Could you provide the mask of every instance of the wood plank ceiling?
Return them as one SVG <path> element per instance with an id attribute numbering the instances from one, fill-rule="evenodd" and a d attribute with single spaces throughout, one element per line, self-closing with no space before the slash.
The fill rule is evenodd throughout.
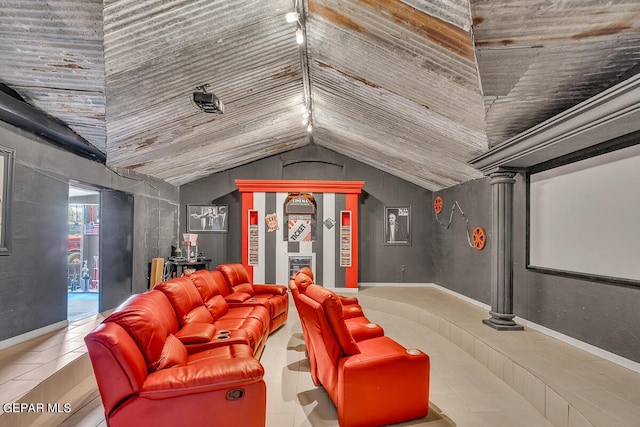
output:
<path id="1" fill-rule="evenodd" d="M 638 72 L 640 57 L 640 3 L 636 0 L 440 0 L 297 0 L 176 0 L 50 0 L 14 1 L 0 0 L 0 81 L 18 92 L 27 102 L 61 120 L 92 145 L 106 153 L 109 167 L 129 168 L 177 185 L 314 142 L 433 191 L 482 176 L 466 162 L 490 148 Z M 192 103 L 191 94 L 203 84 L 225 103 L 224 114 L 205 114 Z M 301 21 L 307 36 L 302 51 L 295 41 L 296 23 L 287 23 L 283 15 L 295 10 L 304 11 Z M 313 130 L 309 134 L 301 122 L 305 92 L 311 95 Z"/>

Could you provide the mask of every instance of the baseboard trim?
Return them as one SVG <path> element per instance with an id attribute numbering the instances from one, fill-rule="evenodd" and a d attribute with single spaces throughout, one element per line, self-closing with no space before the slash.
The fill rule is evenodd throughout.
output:
<path id="1" fill-rule="evenodd" d="M 391 282 L 387 283 L 381 282 L 360 282 L 358 287 L 394 287 L 392 286 L 401 287 L 429 287 L 433 285 L 432 283 L 405 283 Z"/>
<path id="2" fill-rule="evenodd" d="M 68 326 L 69 324 L 68 320 L 64 320 L 38 329 L 27 332 L 23 334 L 12 337 L 2 341 L 0 341 L 0 350 L 13 346 L 44 335 L 57 330 L 62 329 Z"/>

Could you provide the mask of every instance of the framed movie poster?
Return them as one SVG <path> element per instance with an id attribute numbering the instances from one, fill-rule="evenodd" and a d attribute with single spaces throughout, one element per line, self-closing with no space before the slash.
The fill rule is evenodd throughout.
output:
<path id="1" fill-rule="evenodd" d="M 227 215 L 228 209 L 228 205 L 187 205 L 187 232 L 194 233 L 227 233 L 228 229 L 228 220 Z"/>
<path id="2" fill-rule="evenodd" d="M 411 206 L 396 206 L 392 207 L 384 207 L 384 245 L 411 245 Z"/>
<path id="3" fill-rule="evenodd" d="M 13 170 L 13 149 L 0 146 L 0 255 L 9 255 L 11 251 L 11 230 L 10 223 L 11 197 Z"/>

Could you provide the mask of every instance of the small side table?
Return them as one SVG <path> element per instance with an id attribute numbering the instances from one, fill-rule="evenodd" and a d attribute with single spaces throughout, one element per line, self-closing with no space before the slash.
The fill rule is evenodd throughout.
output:
<path id="1" fill-rule="evenodd" d="M 180 261 L 169 259 L 167 262 L 169 269 L 168 273 L 170 277 L 178 277 L 182 275 L 185 268 L 192 268 L 196 270 L 205 269 L 209 270 L 209 265 L 212 260 L 211 258 L 198 258 L 198 260 L 194 262 L 190 262 L 186 260 L 180 260 Z"/>

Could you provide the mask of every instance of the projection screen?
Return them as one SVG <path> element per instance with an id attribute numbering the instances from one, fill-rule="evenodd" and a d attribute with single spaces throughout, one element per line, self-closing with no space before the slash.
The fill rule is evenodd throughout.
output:
<path id="1" fill-rule="evenodd" d="M 529 267 L 625 280 L 640 281 L 640 144 L 529 175 Z"/>

